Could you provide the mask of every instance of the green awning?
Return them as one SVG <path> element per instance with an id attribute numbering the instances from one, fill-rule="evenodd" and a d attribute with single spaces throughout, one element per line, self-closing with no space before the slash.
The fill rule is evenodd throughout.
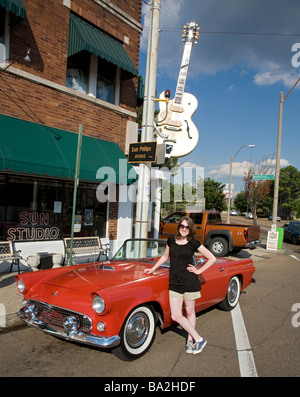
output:
<path id="1" fill-rule="evenodd" d="M 78 134 L 2 115 L 0 115 L 0 170 L 10 172 L 70 179 L 74 179 L 76 164 L 77 146 Z M 117 144 L 83 135 L 82 140 L 80 171 L 79 178 L 86 181 L 97 182 L 105 180 L 112 182 L 128 184 L 133 182 L 137 179 L 137 175 L 132 166 L 127 161 L 126 157 Z"/>
<path id="2" fill-rule="evenodd" d="M 6 10 L 11 12 L 17 16 L 22 18 L 25 19 L 26 15 L 26 11 L 22 0 L 0 0 L 0 6 L 4 7 Z"/>
<path id="3" fill-rule="evenodd" d="M 68 57 L 84 50 L 93 53 L 109 62 L 114 64 L 133 75 L 137 77 L 138 72 L 122 44 L 75 16 L 71 14 L 70 17 L 69 34 Z"/>

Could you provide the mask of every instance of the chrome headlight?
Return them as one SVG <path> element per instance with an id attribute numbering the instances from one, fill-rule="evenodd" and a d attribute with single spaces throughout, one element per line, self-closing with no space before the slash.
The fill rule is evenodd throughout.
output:
<path id="1" fill-rule="evenodd" d="M 23 293 L 25 290 L 25 285 L 23 281 L 19 278 L 17 282 L 17 288 L 20 293 Z"/>
<path id="2" fill-rule="evenodd" d="M 103 299 L 99 295 L 95 295 L 93 298 L 92 303 L 93 310 L 97 313 L 102 314 L 105 309 L 105 303 Z"/>

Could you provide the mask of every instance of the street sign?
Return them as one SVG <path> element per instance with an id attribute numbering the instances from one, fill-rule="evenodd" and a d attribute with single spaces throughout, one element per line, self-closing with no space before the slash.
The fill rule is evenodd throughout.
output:
<path id="1" fill-rule="evenodd" d="M 155 142 L 141 142 L 139 143 L 131 143 L 129 147 L 128 160 L 129 163 L 138 163 L 155 162 L 156 160 L 156 153 L 157 143 Z"/>
<path id="2" fill-rule="evenodd" d="M 253 180 L 275 180 L 275 175 L 253 175 Z"/>

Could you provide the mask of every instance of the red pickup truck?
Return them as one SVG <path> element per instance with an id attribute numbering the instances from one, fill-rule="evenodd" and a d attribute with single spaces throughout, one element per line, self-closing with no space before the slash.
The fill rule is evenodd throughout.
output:
<path id="1" fill-rule="evenodd" d="M 217 257 L 225 256 L 230 252 L 238 251 L 243 248 L 248 248 L 253 249 L 260 244 L 260 230 L 260 226 L 251 226 L 222 223 L 220 213 L 212 211 L 178 211 L 171 214 L 162 220 L 160 226 L 160 238 L 165 239 L 172 235 L 176 234 L 177 224 L 180 218 L 185 215 L 191 217 L 195 224 L 196 239 L 198 240 L 204 245 Z"/>

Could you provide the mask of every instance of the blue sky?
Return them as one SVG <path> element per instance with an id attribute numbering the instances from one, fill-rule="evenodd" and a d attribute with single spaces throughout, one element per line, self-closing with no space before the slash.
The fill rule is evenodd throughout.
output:
<path id="1" fill-rule="evenodd" d="M 200 28 L 198 43 L 193 46 L 185 90 L 197 97 L 198 107 L 192 119 L 199 132 L 198 146 L 189 155 L 179 158 L 179 162 L 204 167 L 204 175 L 225 184 L 229 182 L 229 170 L 230 156 L 234 156 L 242 145 L 255 144 L 255 149 L 243 148 L 234 160 L 232 181 L 235 194 L 243 188 L 243 177 L 250 163 L 259 165 L 262 161 L 269 159 L 269 163 L 275 165 L 280 91 L 287 93 L 300 76 L 300 0 L 161 0 L 160 31 L 157 72 L 157 95 L 169 88 L 173 99 L 175 92 L 184 45 L 181 40 L 183 25 L 189 22 L 196 22 Z M 281 166 L 293 165 L 300 171 L 300 128 L 299 124 L 300 104 L 300 82 L 283 104 L 283 117 L 281 159 Z M 140 73 L 145 79 L 145 67 L 148 37 L 148 31 L 151 0 L 146 0 L 143 4 L 143 20 L 144 30 L 141 42 L 140 63 Z M 299 50 L 294 51 L 291 47 L 299 42 Z"/>

